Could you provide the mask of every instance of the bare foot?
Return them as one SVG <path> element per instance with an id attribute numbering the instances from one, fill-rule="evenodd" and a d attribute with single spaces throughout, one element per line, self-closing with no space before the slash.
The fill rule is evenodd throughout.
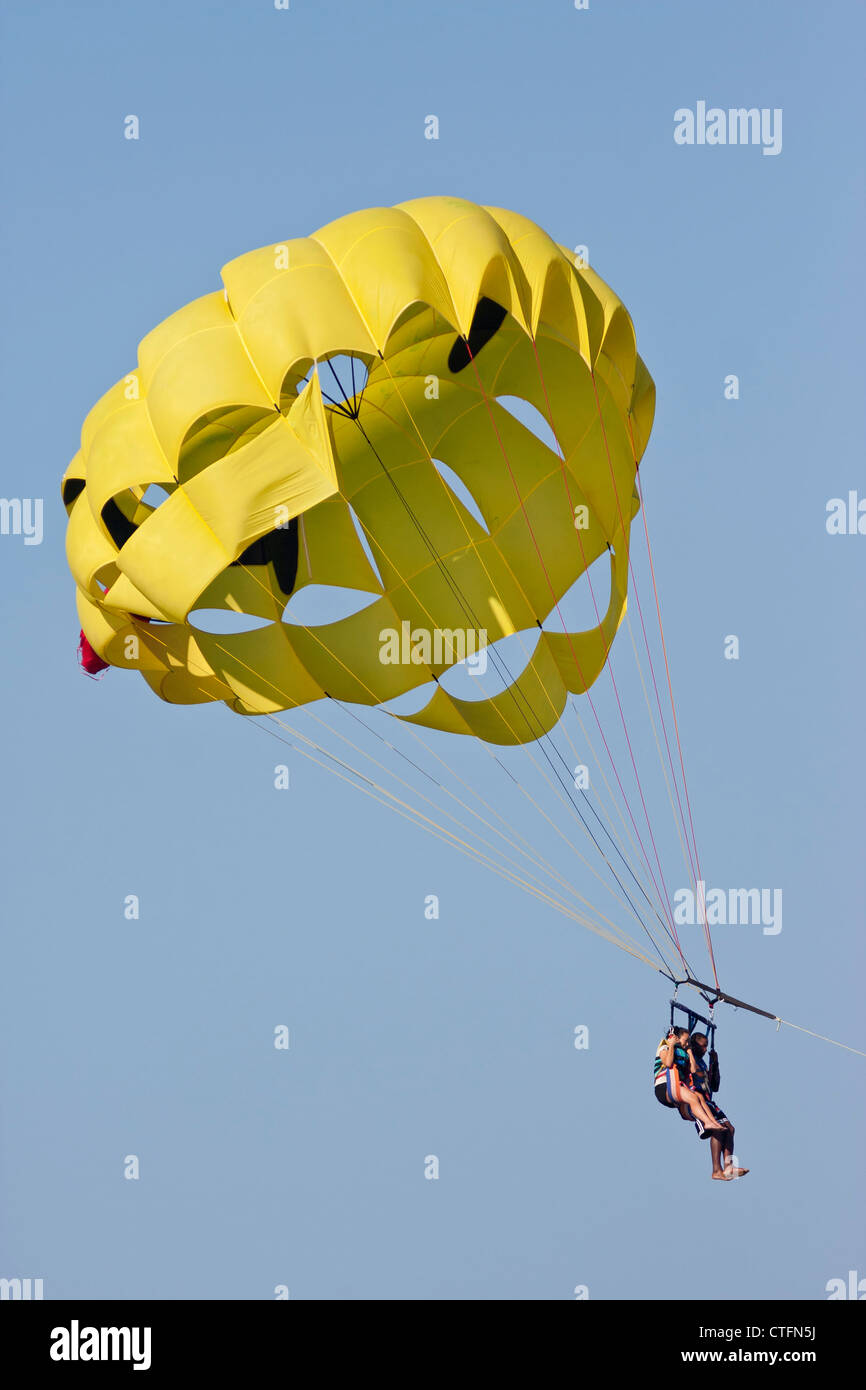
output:
<path id="1" fill-rule="evenodd" d="M 732 1170 L 713 1172 L 711 1176 L 713 1180 L 729 1180 L 733 1175 Z"/>
<path id="2" fill-rule="evenodd" d="M 751 1170 L 739 1167 L 737 1168 L 729 1167 L 726 1171 L 726 1176 L 733 1179 L 735 1178 L 739 1178 L 747 1174 Z"/>

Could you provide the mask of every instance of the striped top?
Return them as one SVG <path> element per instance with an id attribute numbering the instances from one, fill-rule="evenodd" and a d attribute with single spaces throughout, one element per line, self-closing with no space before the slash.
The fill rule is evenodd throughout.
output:
<path id="1" fill-rule="evenodd" d="M 688 1082 L 690 1069 L 687 1051 L 677 1042 L 674 1047 L 673 1064 L 684 1082 Z M 662 1072 L 666 1070 L 661 1059 L 661 1052 L 668 1044 L 669 1039 L 665 1038 L 659 1045 L 654 1062 L 654 1083 L 658 1081 Z"/>

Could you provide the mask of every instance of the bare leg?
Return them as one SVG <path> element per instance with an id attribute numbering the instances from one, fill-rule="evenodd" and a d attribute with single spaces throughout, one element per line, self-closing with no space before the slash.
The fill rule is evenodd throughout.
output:
<path id="1" fill-rule="evenodd" d="M 685 1103 L 695 1117 L 699 1119 L 707 1131 L 716 1132 L 721 1139 L 723 1131 L 723 1125 L 712 1114 L 702 1097 L 696 1092 L 688 1091 Z"/>
<path id="2" fill-rule="evenodd" d="M 744 1176 L 750 1171 L 746 1168 L 735 1167 L 733 1150 L 735 1130 L 729 1121 L 725 1125 L 725 1133 L 721 1141 L 725 1155 L 725 1175 L 730 1178 L 738 1178 Z"/>

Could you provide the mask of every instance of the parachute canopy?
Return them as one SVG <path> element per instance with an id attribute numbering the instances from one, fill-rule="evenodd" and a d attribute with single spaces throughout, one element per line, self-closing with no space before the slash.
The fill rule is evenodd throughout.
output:
<path id="1" fill-rule="evenodd" d="M 588 689 L 602 669 L 626 605 L 630 523 L 639 506 L 634 481 L 653 418 L 654 386 L 636 350 L 632 322 L 619 300 L 596 274 L 522 215 L 449 197 L 433 197 L 350 214 L 315 233 L 245 254 L 223 268 L 223 289 L 196 300 L 161 323 L 140 344 L 137 365 L 91 409 L 62 489 L 69 516 L 67 547 L 82 628 L 95 654 L 114 666 L 138 669 L 157 694 L 170 703 L 222 701 L 241 714 L 286 710 L 325 697 L 378 706 L 438 678 L 467 654 L 454 635 L 471 631 L 478 647 L 530 629 L 537 641 L 528 664 L 509 688 L 485 699 L 461 699 L 438 685 L 422 710 L 400 718 L 500 744 L 532 742 L 557 723 L 569 693 Z M 608 550 L 610 601 L 594 627 L 582 632 L 538 631 L 571 585 Z M 369 598 L 359 612 L 316 626 L 287 621 L 286 607 L 297 592 L 313 585 L 360 591 Z M 196 614 L 216 608 L 250 616 L 249 630 L 209 633 L 197 626 Z M 552 448 L 501 402 L 515 397 L 538 410 L 556 439 Z M 412 660 L 387 659 L 386 635 L 408 632 L 440 638 L 415 647 Z M 334 389 L 336 359 L 351 367 L 352 385 L 344 395 Z M 471 509 L 447 480 L 449 469 L 475 501 Z"/>

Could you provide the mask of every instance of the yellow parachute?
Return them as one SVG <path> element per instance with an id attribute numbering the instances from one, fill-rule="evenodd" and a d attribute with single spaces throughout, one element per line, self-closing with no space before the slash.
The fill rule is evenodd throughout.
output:
<path id="1" fill-rule="evenodd" d="M 461 700 L 439 685 L 424 709 L 400 718 L 503 745 L 534 741 L 558 722 L 569 692 L 583 691 L 598 677 L 626 607 L 630 523 L 637 510 L 636 471 L 651 429 L 654 385 L 636 350 L 633 325 L 621 303 L 596 274 L 524 216 L 450 197 L 431 197 L 347 215 L 311 235 L 248 253 L 223 268 L 223 288 L 174 313 L 141 341 L 137 366 L 92 408 L 62 488 L 69 516 L 67 545 L 83 631 L 95 652 L 113 666 L 137 669 L 164 700 L 181 704 L 220 700 L 241 714 L 268 714 L 324 698 L 378 706 L 438 678 L 465 655 L 452 636 L 470 626 L 486 644 L 528 628 L 537 632 L 536 650 L 516 681 L 489 699 Z M 610 601 L 597 626 L 579 633 L 537 631 L 576 580 L 607 548 L 610 553 Z M 310 584 L 362 590 L 372 599 L 360 612 L 315 627 L 283 620 L 289 599 Z M 446 634 L 418 660 L 383 660 L 383 633 Z M 326 364 L 347 357 L 368 371 L 366 383 L 343 400 L 329 398 Z M 258 620 L 248 631 L 209 634 L 196 627 L 196 612 L 223 608 Z M 536 409 L 549 424 L 559 448 L 551 448 L 500 402 L 516 396 Z M 476 501 L 480 521 L 450 485 L 439 464 L 452 471 Z"/>

